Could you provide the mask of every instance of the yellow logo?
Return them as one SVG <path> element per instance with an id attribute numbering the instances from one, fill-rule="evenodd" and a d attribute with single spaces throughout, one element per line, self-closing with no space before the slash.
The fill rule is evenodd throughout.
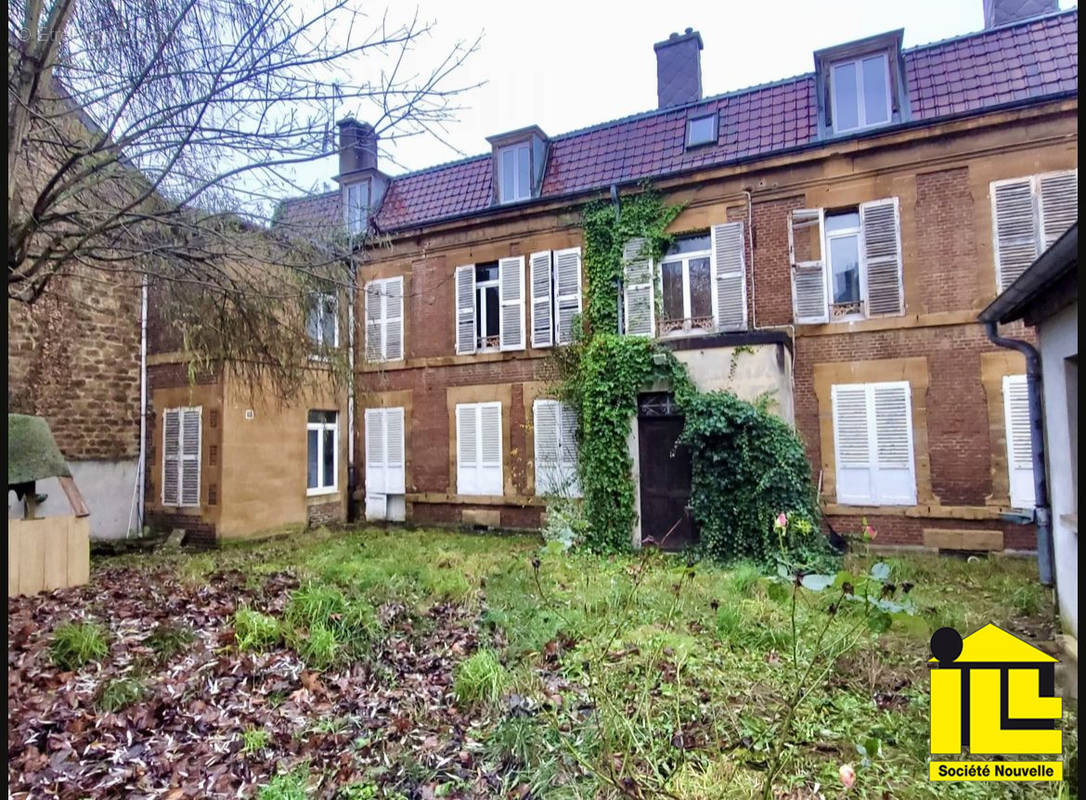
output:
<path id="1" fill-rule="evenodd" d="M 940 628 L 931 637 L 932 658 L 929 662 L 931 685 L 930 748 L 931 754 L 961 754 L 967 747 L 970 754 L 1059 754 L 1061 750 L 1061 731 L 1056 726 L 1062 715 L 1062 700 L 1055 696 L 1055 669 L 1056 659 L 991 623 L 963 639 L 953 628 Z M 1022 779 L 1060 779 L 1055 776 L 1031 776 Z M 1020 762 L 993 762 L 1012 765 Z M 971 779 L 994 779 L 977 776 Z"/>

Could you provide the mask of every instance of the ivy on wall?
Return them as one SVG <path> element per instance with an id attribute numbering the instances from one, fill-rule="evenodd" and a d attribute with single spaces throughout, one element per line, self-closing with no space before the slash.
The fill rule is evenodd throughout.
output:
<path id="1" fill-rule="evenodd" d="M 638 394 L 653 387 L 671 389 L 686 419 L 681 440 L 691 449 L 693 475 L 691 509 L 701 533 L 701 546 L 707 555 L 723 560 L 742 558 L 769 560 L 774 553 L 818 544 L 818 508 L 803 445 L 792 428 L 768 412 L 765 402 L 754 406 L 727 392 L 699 393 L 675 355 L 649 338 L 618 335 L 623 244 L 633 237 L 644 237 L 647 250 L 657 262 L 672 240 L 665 230 L 681 211 L 681 206 L 665 206 L 657 193 L 645 185 L 637 195 L 622 198 L 618 212 L 609 202 L 592 203 L 583 210 L 584 240 L 583 265 L 588 279 L 584 318 L 573 343 L 554 352 L 561 399 L 575 409 L 579 423 L 579 472 L 586 522 L 583 545 L 597 552 L 628 550 L 635 517 L 634 484 L 628 446 L 631 421 L 636 418 Z M 790 514 L 787 530 L 774 529 L 774 520 L 781 511 Z M 734 374 L 737 357 L 751 349 L 740 347 L 733 354 L 728 378 Z"/>

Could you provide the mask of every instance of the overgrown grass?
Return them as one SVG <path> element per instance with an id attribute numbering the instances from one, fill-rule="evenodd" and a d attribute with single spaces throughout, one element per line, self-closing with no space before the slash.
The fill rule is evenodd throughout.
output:
<path id="1" fill-rule="evenodd" d="M 234 614 L 234 628 L 237 645 L 240 650 L 248 650 L 261 651 L 276 644 L 280 638 L 280 622 L 273 617 L 253 610 L 249 608 L 240 608 Z"/>
<path id="2" fill-rule="evenodd" d="M 259 789 L 257 796 L 258 800 L 307 800 L 308 769 L 304 767 L 299 767 L 290 772 L 278 774 Z"/>
<path id="3" fill-rule="evenodd" d="M 478 703 L 492 703 L 497 702 L 508 683 L 508 676 L 498 657 L 492 650 L 482 649 L 460 663 L 456 671 L 453 689 L 457 702 L 469 706 Z"/>
<path id="4" fill-rule="evenodd" d="M 195 634 L 190 628 L 182 624 L 164 622 L 157 625 L 145 641 L 146 645 L 152 649 L 158 659 L 162 661 L 169 660 L 187 648 L 195 639 Z"/>
<path id="5" fill-rule="evenodd" d="M 269 735 L 267 731 L 263 729 L 249 727 L 242 732 L 242 754 L 251 755 L 259 753 L 268 745 Z"/>
<path id="6" fill-rule="evenodd" d="M 52 663 L 62 670 L 73 670 L 93 661 L 102 660 L 108 653 L 107 631 L 100 625 L 92 622 L 71 622 L 59 626 L 54 632 L 49 650 Z"/>
<path id="7" fill-rule="evenodd" d="M 107 681 L 102 688 L 98 697 L 98 706 L 106 712 L 118 712 L 143 698 L 146 693 L 146 689 L 142 682 L 134 677 L 126 677 Z"/>

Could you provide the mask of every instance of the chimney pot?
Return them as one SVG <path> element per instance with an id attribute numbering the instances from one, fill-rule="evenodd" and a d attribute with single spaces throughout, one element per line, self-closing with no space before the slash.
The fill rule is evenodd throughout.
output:
<path id="1" fill-rule="evenodd" d="M 667 39 L 654 45 L 657 61 L 657 83 L 658 107 L 662 109 L 698 101 L 702 98 L 702 92 L 700 62 L 700 52 L 703 48 L 703 43 L 699 33 L 691 28 L 686 28 L 685 34 L 671 33 Z"/>
<path id="2" fill-rule="evenodd" d="M 370 124 L 359 122 L 350 116 L 339 121 L 339 176 L 363 170 L 377 168 L 377 134 Z"/>

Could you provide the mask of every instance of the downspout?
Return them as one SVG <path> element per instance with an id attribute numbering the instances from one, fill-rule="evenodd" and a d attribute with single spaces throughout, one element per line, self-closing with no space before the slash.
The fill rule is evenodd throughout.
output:
<path id="1" fill-rule="evenodd" d="M 141 290 L 140 345 L 140 398 L 139 437 L 137 471 L 134 490 L 133 507 L 135 511 L 137 536 L 142 535 L 144 523 L 145 505 L 146 414 L 147 410 L 147 327 L 148 305 L 148 284 L 146 274 L 142 280 Z M 125 538 L 129 538 L 133 532 L 132 513 L 130 512 Z"/>
<path id="2" fill-rule="evenodd" d="M 354 392 L 355 370 L 355 307 L 356 275 L 354 259 L 350 257 L 348 261 L 349 281 L 348 318 L 348 348 L 349 370 L 347 389 L 348 395 L 348 513 L 353 503 L 353 496 L 356 488 L 357 480 L 355 465 L 355 397 Z"/>
<path id="3" fill-rule="evenodd" d="M 1030 419 L 1032 461 L 1035 495 L 1034 520 L 1037 530 L 1038 565 L 1041 583 L 1046 586 L 1053 585 L 1053 563 L 1051 517 L 1048 494 L 1043 432 L 1043 405 L 1041 385 L 1041 363 L 1039 353 L 1029 342 L 998 336 L 996 321 L 988 321 L 984 324 L 988 339 L 998 346 L 1018 351 L 1024 355 L 1026 362 L 1027 385 Z"/>
<path id="4" fill-rule="evenodd" d="M 618 335 L 624 334 L 623 293 L 621 276 L 616 281 L 616 299 L 617 305 Z M 616 224 L 620 219 L 620 201 L 616 182 L 611 184 L 610 190 L 610 194 L 615 210 Z"/>

